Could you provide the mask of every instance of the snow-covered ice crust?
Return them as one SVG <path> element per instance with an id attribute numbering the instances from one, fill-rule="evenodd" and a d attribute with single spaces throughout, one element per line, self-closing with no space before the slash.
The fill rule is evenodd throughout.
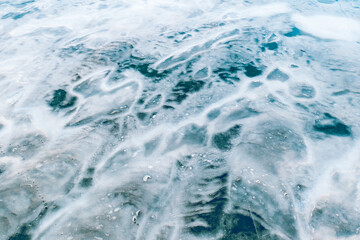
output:
<path id="1" fill-rule="evenodd" d="M 360 2 L 355 0 L 299 0 L 277 1 L 253 0 L 166 0 L 79 0 L 67 1 L 45 0 L 0 0 L 0 240 L 77 240 L 84 239 L 109 240 L 136 239 L 140 240 L 243 239 L 301 240 L 316 239 L 360 239 L 360 143 L 359 139 L 360 107 Z"/>

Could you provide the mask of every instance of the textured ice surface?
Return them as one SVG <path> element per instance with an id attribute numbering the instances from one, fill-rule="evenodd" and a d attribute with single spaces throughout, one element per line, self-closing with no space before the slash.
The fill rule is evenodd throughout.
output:
<path id="1" fill-rule="evenodd" d="M 286 1 L 154 0 L 149 1 L 89 0 L 60 1 L 50 0 L 12 0 L 0 3 L 0 239 L 13 240 L 147 239 L 151 240 L 220 239 L 226 240 L 245 239 L 299 240 L 318 239 L 360 239 L 360 61 L 360 2 L 355 0 L 290 0 Z"/>

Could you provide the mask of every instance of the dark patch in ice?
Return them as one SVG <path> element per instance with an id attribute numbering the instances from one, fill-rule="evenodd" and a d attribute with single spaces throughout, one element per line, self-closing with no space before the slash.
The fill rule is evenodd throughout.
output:
<path id="1" fill-rule="evenodd" d="M 303 85 L 298 85 L 291 87 L 291 94 L 295 97 L 300 98 L 304 98 L 309 99 L 314 98 L 316 93 L 314 87 L 310 86 L 311 85 L 301 84 Z"/>
<path id="2" fill-rule="evenodd" d="M 225 73 L 220 73 L 218 74 L 221 80 L 222 79 L 224 82 L 229 83 L 233 83 L 233 81 L 236 82 L 240 81 L 240 78 L 236 77 L 238 76 L 233 76 L 231 73 L 223 72 Z"/>
<path id="3" fill-rule="evenodd" d="M 227 130 L 227 131 L 215 134 L 212 139 L 212 144 L 219 149 L 223 151 L 227 151 L 231 149 L 232 147 L 232 145 L 231 140 L 239 136 L 241 129 L 241 125 L 235 125 Z"/>
<path id="4" fill-rule="evenodd" d="M 198 222 L 200 221 L 205 223 L 205 225 L 199 224 L 189 227 L 190 232 L 195 235 L 201 235 L 214 234 L 221 229 L 220 225 L 223 214 L 223 210 L 227 202 L 227 187 L 222 187 L 213 193 L 207 195 L 208 201 L 200 201 L 192 203 L 188 203 L 187 207 L 193 209 L 193 215 L 184 217 L 185 223 L 189 224 L 189 225 L 193 222 Z M 205 211 L 198 213 L 198 210 L 203 208 L 209 210 Z"/>
<path id="5" fill-rule="evenodd" d="M 116 71 L 112 75 L 121 74 L 125 70 L 132 69 L 140 73 L 144 76 L 148 78 L 152 79 L 153 82 L 158 82 L 162 80 L 169 72 L 168 70 L 160 71 L 152 67 L 152 65 L 155 60 L 148 56 L 144 56 L 137 51 L 132 44 L 124 42 L 114 42 L 107 48 L 101 52 L 102 55 L 108 57 L 110 61 L 116 63 L 118 67 Z"/>
<path id="6" fill-rule="evenodd" d="M 264 233 L 266 230 L 260 223 L 254 220 L 249 216 L 237 213 L 234 213 L 230 214 L 226 214 L 223 220 L 224 236 L 220 239 L 224 240 L 247 239 L 258 239 L 258 237 L 263 237 Z"/>
<path id="7" fill-rule="evenodd" d="M 205 234 L 214 233 L 218 231 L 220 227 L 220 223 L 223 213 L 223 209 L 227 201 L 226 194 L 226 188 L 224 187 L 213 194 L 208 196 L 213 199 L 206 203 L 199 202 L 197 205 L 192 205 L 192 207 L 201 207 L 204 205 L 211 206 L 213 211 L 202 213 L 196 214 L 195 218 L 188 217 L 190 218 L 185 218 L 185 222 L 191 222 L 199 219 L 206 222 L 206 226 L 194 226 L 189 228 L 190 232 L 195 235 L 201 235 Z"/>
<path id="8" fill-rule="evenodd" d="M 315 120 L 315 124 L 313 125 L 313 129 L 318 132 L 324 133 L 324 134 L 342 137 L 348 137 L 352 135 L 350 127 L 346 125 L 341 121 L 335 117 L 328 113 L 324 113 L 322 117 L 322 118 Z"/>
<path id="9" fill-rule="evenodd" d="M 146 118 L 147 114 L 148 113 L 143 112 L 139 112 L 135 115 L 139 118 L 137 119 L 144 120 Z"/>
<path id="10" fill-rule="evenodd" d="M 334 96 L 338 96 L 345 95 L 351 92 L 350 90 L 346 89 L 345 90 L 334 92 L 331 94 Z"/>
<path id="11" fill-rule="evenodd" d="M 247 211 L 244 213 L 235 212 L 235 208 L 229 211 L 225 209 L 229 202 L 229 195 L 228 188 L 229 174 L 223 167 L 227 165 L 222 159 L 215 161 L 205 161 L 197 166 L 201 168 L 194 177 L 188 180 L 192 183 L 187 190 L 189 194 L 187 197 L 188 201 L 186 205 L 186 213 L 184 218 L 185 224 L 185 228 L 188 232 L 197 237 L 204 237 L 208 239 L 213 239 L 216 235 L 218 239 L 226 240 L 249 239 L 253 239 L 269 237 L 269 231 L 258 221 L 263 219 L 254 212 Z M 186 161 L 177 161 L 178 168 L 183 170 L 186 166 Z M 186 159 L 191 161 L 191 157 Z M 268 238 L 272 240 L 277 238 Z"/>
<path id="12" fill-rule="evenodd" d="M 174 101 L 180 104 L 183 101 L 189 96 L 187 95 L 193 93 L 197 92 L 202 89 L 205 84 L 205 82 L 203 81 L 197 80 L 189 80 L 185 81 L 182 81 L 178 82 L 174 88 L 172 90 L 172 96 L 174 97 L 167 100 L 168 102 L 172 102 Z"/>
<path id="13" fill-rule="evenodd" d="M 244 68 L 245 70 L 245 74 L 246 76 L 251 78 L 254 77 L 258 76 L 262 74 L 262 70 L 254 65 L 254 63 L 250 62 L 252 63 L 247 64 Z"/>
<path id="14" fill-rule="evenodd" d="M 130 64 L 129 67 L 139 72 L 143 75 L 149 78 L 153 78 L 153 82 L 158 82 L 162 80 L 168 73 L 168 71 L 161 71 L 161 72 L 155 69 L 150 67 L 150 63 L 144 63 L 140 64 Z"/>
<path id="15" fill-rule="evenodd" d="M 276 80 L 281 81 L 283 82 L 288 80 L 289 78 L 289 76 L 288 75 L 277 68 L 275 69 L 271 72 L 268 74 L 267 79 L 270 80 Z"/>
<path id="16" fill-rule="evenodd" d="M 215 70 L 214 69 L 214 73 L 216 73 L 222 81 L 232 84 L 234 82 L 239 82 L 240 80 L 241 79 L 237 76 L 237 72 L 240 70 L 239 68 L 234 66 L 230 66 L 229 68 L 219 68 Z"/>
<path id="17" fill-rule="evenodd" d="M 222 174 L 214 177 L 215 176 L 207 177 L 203 177 L 205 178 L 201 179 L 207 183 L 216 182 L 214 183 L 221 184 L 226 184 L 227 181 L 229 176 L 229 173 L 226 172 Z"/>
<path id="18" fill-rule="evenodd" d="M 87 169 L 87 173 L 91 175 L 94 174 L 95 170 L 95 168 L 91 167 Z"/>
<path id="19" fill-rule="evenodd" d="M 74 75 L 71 81 L 74 82 L 78 82 L 81 78 L 81 76 L 77 73 L 75 74 Z"/>
<path id="20" fill-rule="evenodd" d="M 188 180 L 190 184 L 188 186 L 185 190 L 187 197 L 186 196 L 184 223 L 185 221 L 185 230 L 190 233 L 196 236 L 216 234 L 221 228 L 221 220 L 224 213 L 224 209 L 228 201 L 228 193 L 227 186 L 229 175 L 225 168 L 226 164 L 223 159 L 218 159 L 210 161 L 205 161 L 198 159 L 193 159 L 190 155 L 189 157 L 178 161 L 177 163 L 180 173 L 189 166 L 189 161 L 191 162 L 190 166 L 192 166 L 194 160 L 199 162 L 195 165 L 198 166 L 192 170 L 198 173 Z"/>
<path id="21" fill-rule="evenodd" d="M 276 42 L 271 42 L 267 43 L 261 45 L 269 50 L 274 50 L 278 49 L 278 43 Z"/>
<path id="22" fill-rule="evenodd" d="M 88 187 L 92 186 L 93 178 L 89 177 L 87 178 L 83 178 L 80 183 L 80 186 L 84 188 L 88 188 Z"/>
<path id="23" fill-rule="evenodd" d="M 222 112 L 218 109 L 215 109 L 211 111 L 207 114 L 207 116 L 209 120 L 213 120 L 217 118 L 221 113 Z"/>
<path id="24" fill-rule="evenodd" d="M 256 88 L 262 85 L 263 85 L 263 83 L 258 81 L 253 81 L 255 82 L 251 82 L 250 87 L 251 88 Z"/>
<path id="25" fill-rule="evenodd" d="M 305 112 L 309 112 L 309 108 L 306 106 L 300 103 L 296 103 L 295 106 L 301 109 L 307 111 Z"/>
<path id="26" fill-rule="evenodd" d="M 172 109 L 170 110 L 176 109 L 172 106 L 168 105 L 163 105 L 162 108 L 165 109 Z"/>
<path id="27" fill-rule="evenodd" d="M 11 236 L 10 236 L 8 240 L 31 240 L 31 235 L 28 234 L 28 229 L 26 225 L 21 226 L 19 232 Z"/>
<path id="28" fill-rule="evenodd" d="M 77 97 L 75 96 L 70 96 L 65 90 L 61 89 L 58 89 L 53 92 L 53 96 L 52 100 L 48 102 L 49 106 L 50 106 L 54 109 L 61 109 L 68 108 L 74 106 L 77 100 Z"/>
<path id="29" fill-rule="evenodd" d="M 33 3 L 36 1 L 34 0 L 28 0 L 30 1 L 25 1 L 21 3 L 18 3 L 14 2 L 16 3 L 11 3 L 11 5 L 17 8 L 22 8 L 31 3 Z"/>
<path id="30" fill-rule="evenodd" d="M 177 84 L 173 90 L 175 92 L 192 93 L 199 91 L 203 86 L 206 83 L 202 81 L 193 81 L 189 80 L 191 81 L 181 81 Z"/>
<path id="31" fill-rule="evenodd" d="M 303 35 L 303 32 L 299 29 L 295 27 L 293 27 L 290 32 L 285 33 L 284 36 L 289 37 L 294 37 L 298 36 Z"/>
<path id="32" fill-rule="evenodd" d="M 146 96 L 143 95 L 138 99 L 137 104 L 140 105 L 144 104 L 146 99 Z"/>
<path id="33" fill-rule="evenodd" d="M 22 18 L 26 15 L 31 13 L 31 11 L 27 11 L 27 12 L 20 13 L 12 12 L 6 14 L 1 18 L 3 19 L 12 18 L 13 20 L 17 20 Z"/>

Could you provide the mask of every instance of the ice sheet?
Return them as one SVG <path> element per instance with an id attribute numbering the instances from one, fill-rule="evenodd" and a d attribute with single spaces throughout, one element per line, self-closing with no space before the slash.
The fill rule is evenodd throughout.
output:
<path id="1" fill-rule="evenodd" d="M 298 0 L 280 1 L 250 0 L 246 1 L 194 0 L 190 2 L 181 0 L 139 0 L 129 1 L 107 0 L 58 1 L 52 0 L 0 1 L 0 239 L 66 240 L 179 239 L 301 239 L 360 239 L 360 144 L 359 139 L 360 107 L 360 2 L 353 0 Z"/>

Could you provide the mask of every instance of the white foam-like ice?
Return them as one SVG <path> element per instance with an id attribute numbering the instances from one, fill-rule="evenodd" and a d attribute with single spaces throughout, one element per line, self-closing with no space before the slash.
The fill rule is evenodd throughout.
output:
<path id="1" fill-rule="evenodd" d="M 360 23 L 358 20 L 346 17 L 324 15 L 320 15 L 308 16 L 298 14 L 294 14 L 293 19 L 299 28 L 308 33 L 321 38 L 328 39 L 338 40 L 355 41 L 360 41 Z"/>
<path id="2" fill-rule="evenodd" d="M 62 1 L 48 0 L 13 0 L 0 3 L 0 239 L 62 240 L 77 239 L 167 239 L 171 240 L 184 239 L 358 239 L 360 235 L 359 135 L 360 75 L 360 26 L 358 1 L 293 0 L 272 2 L 261 0 L 238 1 L 194 0 L 145 1 L 91 0 Z"/>

